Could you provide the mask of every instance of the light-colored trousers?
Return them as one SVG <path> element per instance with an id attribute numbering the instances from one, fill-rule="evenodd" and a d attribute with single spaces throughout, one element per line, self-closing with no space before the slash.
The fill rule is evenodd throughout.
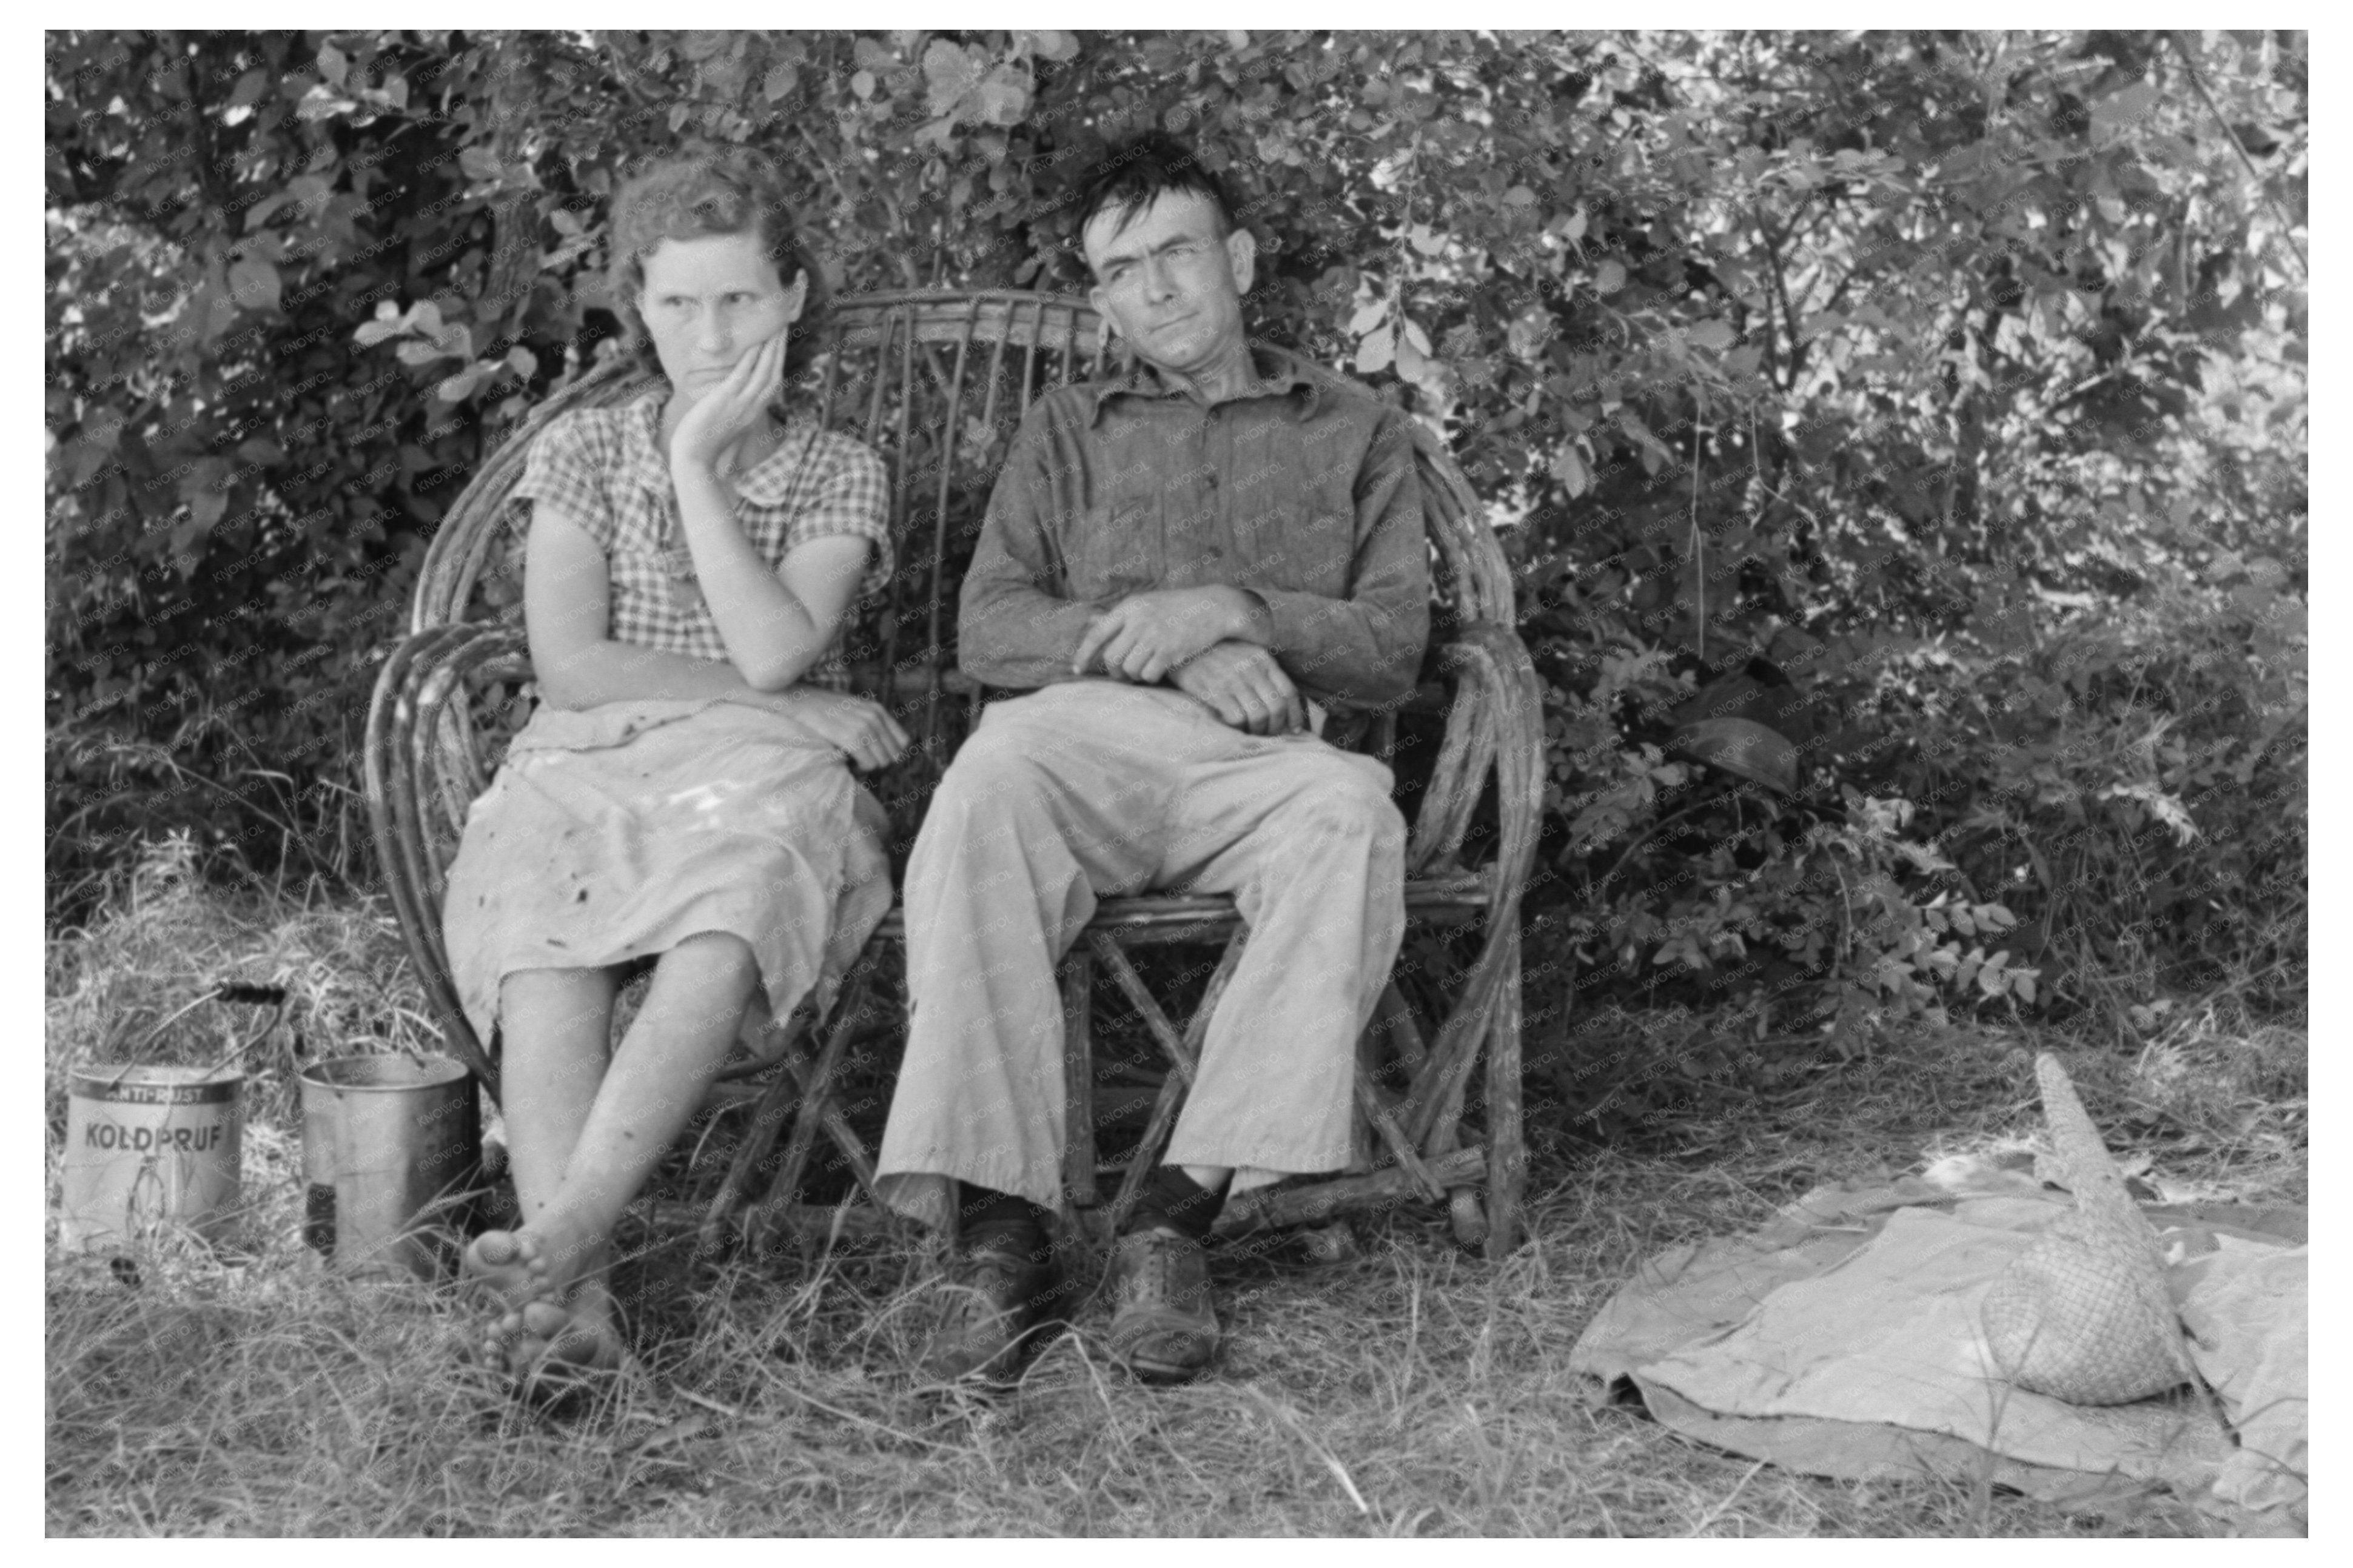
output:
<path id="1" fill-rule="evenodd" d="M 1056 968 L 1104 896 L 1152 889 L 1231 894 L 1250 930 L 1245 951 L 1208 1026 L 1195 1080 L 1164 1159 L 1173 1164 L 1234 1168 L 1236 1192 L 1292 1173 L 1339 1170 L 1349 1162 L 1356 1041 L 1374 1011 L 1402 938 L 1405 828 L 1385 765 L 1307 735 L 1260 738 L 1229 727 L 1183 692 L 1090 679 L 993 705 L 942 779 L 913 852 L 904 889 L 912 1016 L 908 1041 L 879 1157 L 880 1189 L 893 1207 L 935 1226 L 946 1222 L 951 1177 L 1058 1207 L 1065 1126 L 1064 1026 Z"/>

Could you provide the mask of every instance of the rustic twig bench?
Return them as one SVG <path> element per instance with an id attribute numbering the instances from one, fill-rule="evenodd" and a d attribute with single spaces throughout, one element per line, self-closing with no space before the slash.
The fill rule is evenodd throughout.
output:
<path id="1" fill-rule="evenodd" d="M 1520 898 L 1535 847 L 1542 782 L 1538 686 L 1514 627 L 1512 582 L 1481 503 L 1440 442 L 1415 426 L 1427 531 L 1434 552 L 1431 669 L 1446 685 L 1444 738 L 1413 816 L 1406 898 L 1409 919 L 1477 928 L 1479 949 L 1429 1039 L 1393 983 L 1364 1042 L 1356 1100 L 1368 1169 L 1261 1191 L 1230 1205 L 1219 1227 L 1306 1223 L 1413 1196 L 1450 1202 L 1455 1236 L 1499 1258 L 1515 1244 L 1525 1157 L 1520 1121 Z M 827 325 L 817 416 L 872 444 L 892 468 L 900 566 L 890 590 L 863 610 L 849 648 L 858 687 L 896 710 L 919 744 L 873 785 L 903 841 L 986 694 L 954 668 L 953 636 L 960 571 L 1009 434 L 1038 393 L 1103 368 L 1105 346 L 1099 318 L 1082 301 L 1032 292 L 883 293 L 839 300 Z M 508 502 L 532 439 L 564 410 L 626 402 L 650 384 L 647 373 L 616 361 L 554 395 L 483 464 L 435 534 L 417 583 L 409 633 L 380 672 L 364 739 L 369 812 L 400 925 L 454 1052 L 498 1095 L 497 1061 L 459 1008 L 442 945 L 439 904 L 468 805 L 482 791 L 519 719 L 531 665 L 521 623 L 521 538 Z M 1124 1213 L 1174 1124 L 1208 1019 L 1249 935 L 1227 897 L 1142 896 L 1107 899 L 1064 964 L 1068 1114 L 1063 1194 L 1070 1216 L 1099 1238 Z M 844 1223 L 835 1210 L 807 1211 L 794 1201 L 820 1133 L 835 1144 L 868 1202 L 874 1200 L 872 1160 L 837 1101 L 838 1075 L 867 1002 L 877 952 L 902 937 L 895 910 L 846 983 L 828 1017 L 796 1032 L 766 1088 L 723 1082 L 721 1099 L 753 1102 L 752 1118 L 705 1226 Z M 1091 1009 L 1098 973 L 1113 983 L 1168 1060 L 1137 1151 L 1124 1166 L 1099 1163 Z M 1182 1030 L 1165 1014 L 1131 956 L 1134 950 L 1175 942 L 1224 944 L 1204 996 Z M 1354 725 L 1345 742 L 1383 755 L 1396 743 L 1395 714 Z M 1494 815 L 1474 867 L 1461 861 L 1491 776 Z M 1483 1126 L 1465 1133 L 1465 1090 L 1484 1055 Z M 1409 1082 L 1401 1095 L 1381 1085 L 1383 1067 Z M 1123 1176 L 1107 1204 L 1099 1179 Z"/>

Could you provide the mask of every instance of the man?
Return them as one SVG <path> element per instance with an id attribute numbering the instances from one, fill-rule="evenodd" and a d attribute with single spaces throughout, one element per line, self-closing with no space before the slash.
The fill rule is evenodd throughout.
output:
<path id="1" fill-rule="evenodd" d="M 1321 740 L 1324 715 L 1396 704 L 1412 689 L 1428 634 L 1428 565 L 1411 443 L 1401 416 L 1366 393 L 1245 336 L 1240 303 L 1254 279 L 1255 247 L 1214 177 L 1177 146 L 1156 137 L 1113 159 L 1082 195 L 1080 233 L 1098 308 L 1139 362 L 1129 374 L 1046 394 L 1023 423 L 995 489 L 960 601 L 961 667 L 987 685 L 1038 689 L 991 707 L 940 784 L 905 879 L 912 1028 L 879 1165 L 893 1206 L 942 1224 L 953 1201 L 963 1223 L 948 1301 L 925 1366 L 939 1377 L 1006 1378 L 1061 1291 L 1049 1232 L 1065 1132 L 1062 1015 L 1055 968 L 1104 895 L 1178 889 L 1234 895 L 1250 937 L 1207 1031 L 1190 1096 L 1109 1265 L 1113 1353 L 1142 1377 L 1182 1380 L 1208 1363 L 1219 1334 L 1201 1247 L 1225 1193 L 1347 1163 L 1356 1039 L 1375 1006 L 1401 938 L 1403 827 L 1385 766 Z"/>

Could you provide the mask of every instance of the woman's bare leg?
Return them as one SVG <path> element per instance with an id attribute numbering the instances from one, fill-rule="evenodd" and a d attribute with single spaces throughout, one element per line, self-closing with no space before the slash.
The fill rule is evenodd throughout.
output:
<path id="1" fill-rule="evenodd" d="M 618 988 L 614 972 L 592 969 L 516 971 L 501 984 L 504 1115 L 520 1211 L 527 1230 L 555 1200 L 608 1067 L 612 1013 Z M 521 1365 L 536 1360 L 546 1349 L 524 1326 L 522 1309 L 547 1287 L 543 1277 L 529 1268 L 516 1233 L 491 1230 L 468 1247 L 465 1270 L 493 1287 L 505 1312 L 489 1330 L 484 1350 Z"/>
<path id="2" fill-rule="evenodd" d="M 602 1275 L 613 1227 L 693 1111 L 736 1037 L 737 1026 L 759 980 L 748 945 L 731 934 L 707 931 L 687 939 L 660 958 L 644 1004 L 593 1092 L 554 1188 L 536 1205 L 522 1186 L 523 1162 L 519 1142 L 515 1161 L 526 1224 L 495 1250 L 476 1243 L 510 1310 L 498 1328 L 512 1360 L 534 1359 L 543 1346 L 567 1360 L 603 1361 L 617 1345 Z M 544 1166 L 533 1173 L 535 1191 L 543 1193 Z"/>

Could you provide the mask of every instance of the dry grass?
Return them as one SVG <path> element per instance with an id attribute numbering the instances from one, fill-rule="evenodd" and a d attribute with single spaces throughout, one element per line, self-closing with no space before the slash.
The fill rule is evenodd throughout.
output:
<path id="1" fill-rule="evenodd" d="M 194 1065 L 226 1061 L 270 1022 L 269 1006 L 202 1000 L 222 981 L 280 987 L 288 994 L 283 1023 L 237 1058 L 248 1076 L 245 1104 L 250 1122 L 294 1127 L 295 1074 L 304 1059 L 375 1051 L 438 1052 L 439 1031 L 396 931 L 383 906 L 328 901 L 313 883 L 302 900 L 226 898 L 206 890 L 195 876 L 194 853 L 184 837 L 169 841 L 137 868 L 86 928 L 50 932 L 44 955 L 47 1108 L 53 1134 L 63 1126 L 66 1068 L 76 1060 L 130 1060 Z"/>
<path id="2" fill-rule="evenodd" d="M 302 1251 L 285 1031 L 256 1053 L 239 1248 L 150 1247 L 129 1269 L 51 1250 L 47 1274 L 47 1516 L 52 1534 L 782 1534 L 2016 1535 L 2197 1532 L 2196 1518 L 2164 1507 L 2127 1519 L 2080 1515 L 1958 1486 L 1819 1481 L 1689 1446 L 1631 1410 L 1593 1407 L 1566 1363 L 1578 1330 L 1638 1259 L 1670 1243 L 1751 1225 L 1812 1184 L 2021 1138 L 2034 1123 L 2024 1037 L 1977 1031 L 1920 1037 L 1770 1100 L 1730 1092 L 1612 1148 L 1538 1142 L 1532 1243 L 1499 1267 L 1455 1251 L 1438 1219 L 1402 1214 L 1366 1229 L 1359 1257 L 1315 1266 L 1294 1246 L 1218 1262 L 1229 1344 L 1214 1377 L 1181 1390 L 1134 1387 L 1103 1366 L 1099 1308 L 1046 1352 L 1019 1394 L 994 1400 L 928 1394 L 913 1385 L 925 1256 L 880 1244 L 760 1258 L 696 1258 L 679 1235 L 638 1231 L 617 1286 L 633 1305 L 645 1373 L 562 1421 L 524 1410 L 456 1357 L 463 1312 L 445 1291 L 338 1279 Z M 156 1019 L 225 973 L 289 984 L 318 1045 L 393 1044 L 417 1007 L 386 918 L 364 908 L 226 911 L 184 886 L 159 885 L 95 930 L 54 938 L 47 963 L 53 1168 L 65 1055 L 125 1035 L 123 1010 Z M 2185 1024 L 2139 1054 L 2082 1050 L 2070 1058 L 2095 1115 L 2141 1139 L 2158 1176 L 2257 1202 L 2303 1197 L 2302 1037 L 2284 1030 L 2234 1043 Z M 196 1060 L 220 1042 L 195 1034 L 173 1044 Z"/>

